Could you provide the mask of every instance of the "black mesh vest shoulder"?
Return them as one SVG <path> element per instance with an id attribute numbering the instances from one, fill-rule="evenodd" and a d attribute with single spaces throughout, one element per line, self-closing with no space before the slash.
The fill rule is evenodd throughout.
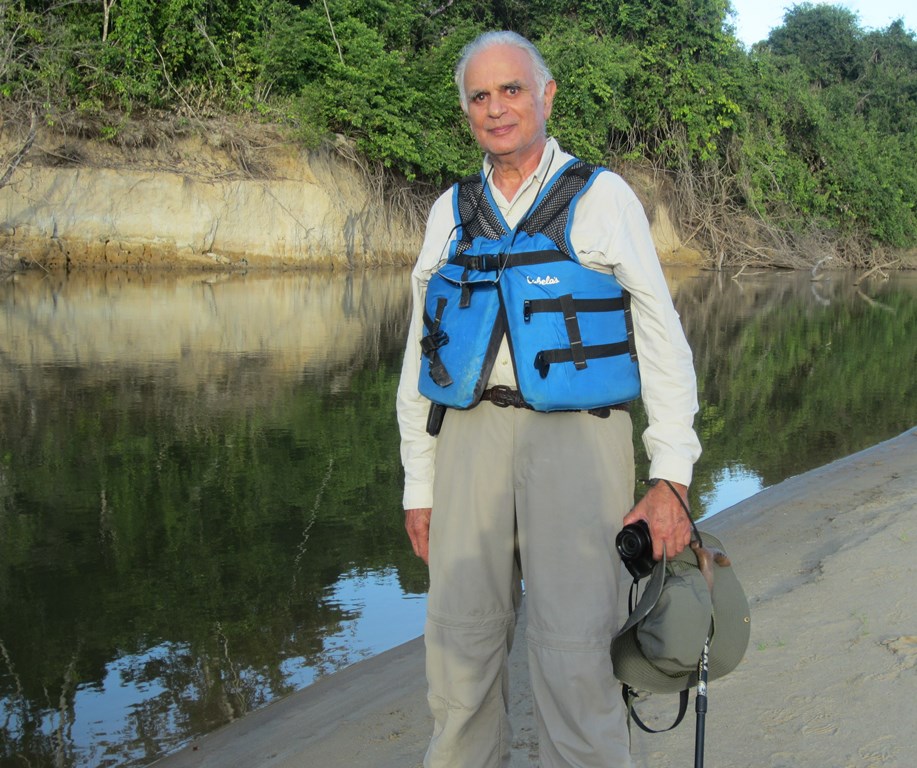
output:
<path id="1" fill-rule="evenodd" d="M 564 171 L 537 206 L 518 224 L 518 229 L 530 235 L 539 232 L 550 238 L 566 256 L 570 257 L 566 243 L 565 233 L 569 215 L 569 203 L 585 186 L 594 173 L 601 169 L 597 166 L 578 160 Z M 474 174 L 459 181 L 457 206 L 460 219 L 460 237 L 456 250 L 456 256 L 463 254 L 478 236 L 493 240 L 501 239 L 508 234 L 494 211 L 486 201 L 481 174 Z"/>

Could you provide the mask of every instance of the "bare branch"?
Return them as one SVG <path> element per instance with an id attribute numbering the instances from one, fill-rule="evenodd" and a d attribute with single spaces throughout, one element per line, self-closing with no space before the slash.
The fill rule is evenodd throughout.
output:
<path id="1" fill-rule="evenodd" d="M 14 152 L 2 177 L 0 177 L 0 189 L 8 184 L 18 167 L 23 161 L 31 149 L 37 134 L 37 116 L 33 111 L 31 115 L 30 127 L 26 138 L 22 145 Z"/>
<path id="2" fill-rule="evenodd" d="M 108 35 L 110 23 L 110 17 L 111 11 L 116 1 L 117 0 L 102 0 L 103 10 L 103 19 L 102 42 L 106 42 Z"/>
<path id="3" fill-rule="evenodd" d="M 333 39 L 337 48 L 341 64 L 343 65 L 344 61 L 341 47 L 337 39 L 335 32 L 328 5 L 327 0 L 322 0 L 331 31 Z"/>

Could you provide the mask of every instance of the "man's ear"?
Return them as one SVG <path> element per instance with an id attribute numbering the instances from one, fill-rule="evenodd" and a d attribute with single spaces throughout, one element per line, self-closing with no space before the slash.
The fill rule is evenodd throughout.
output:
<path id="1" fill-rule="evenodd" d="M 551 115 L 554 96 L 556 92 L 556 82 L 552 79 L 545 85 L 544 98 L 544 118 L 546 122 Z"/>

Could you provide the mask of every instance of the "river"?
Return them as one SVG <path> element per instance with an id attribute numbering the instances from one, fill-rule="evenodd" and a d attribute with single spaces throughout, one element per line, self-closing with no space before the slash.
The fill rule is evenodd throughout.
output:
<path id="1" fill-rule="evenodd" d="M 18 273 L 0 281 L 0 709 L 0 766 L 140 766 L 325 674 L 417 636 L 422 630 L 426 574 L 404 536 L 400 507 L 401 479 L 394 401 L 410 297 L 405 269 L 349 273 L 271 272 L 225 275 L 156 272 Z M 672 268 L 665 272 L 695 356 L 701 407 L 696 424 L 705 449 L 690 493 L 700 516 L 714 514 L 767 486 L 898 434 L 917 423 L 917 272 L 896 272 L 859 281 L 854 273 L 769 272 L 737 275 Z M 634 416 L 638 434 L 646 419 L 638 409 Z"/>

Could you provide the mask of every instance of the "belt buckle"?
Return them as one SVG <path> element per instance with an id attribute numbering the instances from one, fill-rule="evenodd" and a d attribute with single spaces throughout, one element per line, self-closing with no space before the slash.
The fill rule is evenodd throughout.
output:
<path id="1" fill-rule="evenodd" d="M 515 392 L 507 386 L 503 385 L 498 385 L 490 388 L 490 401 L 497 406 L 503 408 L 515 406 L 517 400 Z"/>

